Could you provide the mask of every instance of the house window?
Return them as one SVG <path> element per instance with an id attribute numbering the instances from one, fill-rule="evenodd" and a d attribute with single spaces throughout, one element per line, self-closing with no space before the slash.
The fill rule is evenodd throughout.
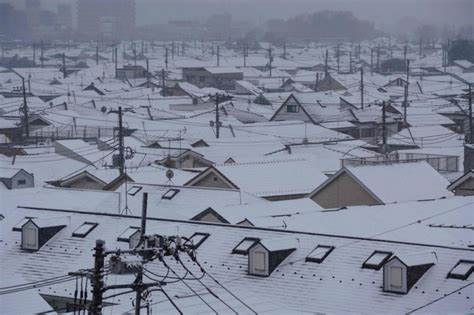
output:
<path id="1" fill-rule="evenodd" d="M 31 219 L 35 219 L 37 217 L 26 217 L 22 219 L 14 226 L 13 225 L 12 231 L 22 231 L 22 227 L 27 221 Z"/>
<path id="2" fill-rule="evenodd" d="M 462 260 L 460 260 L 453 268 L 448 274 L 448 278 L 452 278 L 457 279 L 466 280 L 474 270 L 474 261 Z"/>
<path id="3" fill-rule="evenodd" d="M 192 249 L 196 249 L 201 246 L 204 241 L 211 235 L 207 233 L 201 233 L 197 232 L 199 233 L 194 233 L 189 239 L 190 244 L 191 242 L 191 247 Z"/>
<path id="4" fill-rule="evenodd" d="M 260 240 L 257 238 L 248 238 L 246 237 L 239 243 L 237 245 L 232 251 L 233 254 L 247 255 L 250 248 L 251 247 L 257 242 Z"/>
<path id="5" fill-rule="evenodd" d="M 403 271 L 401 267 L 397 267 L 393 266 L 394 267 L 390 267 L 390 286 L 393 288 L 401 289 L 403 285 Z"/>
<path id="6" fill-rule="evenodd" d="M 24 244 L 26 249 L 35 249 L 38 247 L 37 240 L 37 229 L 33 227 L 25 227 L 24 234 L 25 239 L 25 243 Z"/>
<path id="7" fill-rule="evenodd" d="M 172 197 L 176 197 L 174 196 L 181 190 L 177 189 L 169 189 L 167 192 L 162 195 L 162 199 L 170 200 L 174 198 Z"/>
<path id="8" fill-rule="evenodd" d="M 24 179 L 19 180 L 17 181 L 17 185 L 26 185 L 26 180 Z"/>
<path id="9" fill-rule="evenodd" d="M 385 264 L 391 256 L 392 254 L 391 252 L 375 251 L 374 251 L 368 259 L 363 263 L 362 268 L 378 270 Z"/>
<path id="10" fill-rule="evenodd" d="M 72 234 L 73 237 L 77 237 L 82 238 L 86 237 L 89 233 L 97 227 L 98 223 L 85 222 L 75 230 Z"/>
<path id="11" fill-rule="evenodd" d="M 288 113 L 296 113 L 300 110 L 299 109 L 298 105 L 287 105 L 286 108 Z"/>
<path id="12" fill-rule="evenodd" d="M 334 246 L 329 246 L 319 245 L 314 249 L 310 253 L 306 258 L 305 261 L 310 262 L 320 263 L 324 261 L 329 254 L 334 250 Z"/>
<path id="13" fill-rule="evenodd" d="M 375 128 L 363 128 L 361 129 L 360 130 L 360 137 L 363 138 L 370 138 L 375 137 Z"/>
<path id="14" fill-rule="evenodd" d="M 265 272 L 266 267 L 265 269 L 266 264 L 265 262 L 266 256 L 265 252 L 263 252 L 255 251 L 253 256 L 254 260 L 254 270 L 260 272 Z"/>

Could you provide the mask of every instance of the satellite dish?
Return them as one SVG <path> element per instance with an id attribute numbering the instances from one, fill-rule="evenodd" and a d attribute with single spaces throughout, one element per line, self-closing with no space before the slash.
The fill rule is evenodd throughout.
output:
<path id="1" fill-rule="evenodd" d="M 169 170 L 166 171 L 166 177 L 170 180 L 174 177 L 174 173 L 173 171 L 169 169 Z"/>
<path id="2" fill-rule="evenodd" d="M 107 111 L 107 110 L 106 106 L 102 106 L 101 108 L 101 112 L 104 113 L 108 112 Z"/>

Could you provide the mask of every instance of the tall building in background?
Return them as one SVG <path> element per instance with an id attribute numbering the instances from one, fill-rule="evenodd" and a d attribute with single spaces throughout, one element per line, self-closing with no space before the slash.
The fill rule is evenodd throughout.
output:
<path id="1" fill-rule="evenodd" d="M 135 0 L 78 0 L 77 4 L 78 24 L 78 34 L 81 38 L 88 39 L 132 39 L 135 29 L 135 21 L 136 15 Z"/>

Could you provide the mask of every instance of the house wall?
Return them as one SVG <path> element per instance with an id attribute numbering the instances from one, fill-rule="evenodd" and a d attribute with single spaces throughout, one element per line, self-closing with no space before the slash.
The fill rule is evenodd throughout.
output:
<path id="1" fill-rule="evenodd" d="M 474 178 L 470 178 L 460 185 L 458 186 L 454 192 L 455 195 L 458 196 L 470 196 L 474 195 Z"/>
<path id="2" fill-rule="evenodd" d="M 205 222 L 222 223 L 224 223 L 212 213 L 207 213 L 207 214 L 202 217 L 201 217 L 199 221 Z"/>
<path id="3" fill-rule="evenodd" d="M 219 89 L 228 90 L 233 90 L 235 87 L 235 81 L 239 80 L 243 80 L 243 73 L 224 73 L 214 74 L 210 73 L 203 68 L 191 68 L 189 69 L 183 69 L 183 79 L 188 82 L 201 88 L 206 87 L 214 87 Z"/>
<path id="4" fill-rule="evenodd" d="M 103 185 L 85 176 L 81 178 L 68 185 L 66 187 L 80 189 L 101 190 L 104 186 Z"/>
<path id="5" fill-rule="evenodd" d="M 27 174 L 23 172 L 20 172 L 11 178 L 11 189 L 28 188 L 34 187 L 34 177 L 31 175 Z M 19 184 L 19 180 L 20 181 L 24 179 L 25 183 L 26 184 Z"/>
<path id="6" fill-rule="evenodd" d="M 359 184 L 346 173 L 342 173 L 327 186 L 310 198 L 324 208 L 336 208 L 345 206 L 366 205 L 376 205 L 381 203 L 376 200 Z"/>
<path id="7" fill-rule="evenodd" d="M 258 244 L 250 248 L 248 255 L 248 270 L 249 274 L 253 275 L 264 276 L 268 276 L 269 272 L 268 270 L 269 254 L 267 250 L 260 244 Z M 260 253 L 264 253 L 265 257 L 265 259 L 264 263 L 265 267 L 264 270 L 256 270 L 254 265 L 254 256 L 256 252 Z"/>
<path id="8" fill-rule="evenodd" d="M 311 122 L 311 120 L 298 104 L 293 97 L 290 97 L 282 106 L 282 107 L 272 120 L 273 121 L 281 121 L 294 120 L 298 120 L 307 122 Z M 299 110 L 295 113 L 291 112 L 287 112 L 287 105 L 297 105 L 299 106 Z"/>
<path id="9" fill-rule="evenodd" d="M 192 185 L 193 186 L 203 187 L 220 188 L 227 189 L 231 189 L 234 187 L 231 187 L 226 183 L 218 177 L 218 176 L 211 172 L 203 178 Z"/>

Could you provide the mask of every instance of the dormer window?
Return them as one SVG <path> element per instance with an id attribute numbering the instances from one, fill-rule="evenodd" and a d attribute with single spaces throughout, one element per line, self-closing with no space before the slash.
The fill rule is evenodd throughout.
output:
<path id="1" fill-rule="evenodd" d="M 298 105 L 287 105 L 286 108 L 287 112 L 290 113 L 297 113 L 299 112 L 299 108 Z"/>
<path id="2" fill-rule="evenodd" d="M 178 189 L 170 189 L 162 195 L 162 199 L 170 200 L 174 198 L 176 195 L 177 194 L 178 194 L 180 190 Z"/>
<path id="3" fill-rule="evenodd" d="M 395 256 L 383 265 L 383 288 L 385 292 L 389 292 L 402 294 L 406 294 L 414 285 L 436 262 L 436 255 L 433 253 L 423 253 L 421 254 L 411 255 L 403 257 L 399 257 Z"/>
<path id="4" fill-rule="evenodd" d="M 38 250 L 67 225 L 66 218 L 37 219 L 32 219 L 30 218 L 22 225 L 21 230 L 22 234 L 21 247 L 25 250 L 34 251 Z"/>
<path id="5" fill-rule="evenodd" d="M 72 234 L 73 237 L 77 237 L 82 238 L 86 237 L 88 234 L 98 226 L 98 223 L 85 222 L 75 230 Z"/>
<path id="6" fill-rule="evenodd" d="M 474 270 L 474 261 L 466 260 L 460 260 L 447 275 L 448 278 L 458 279 L 462 280 L 466 280 Z"/>
<path id="7" fill-rule="evenodd" d="M 379 251 L 374 251 L 362 265 L 362 269 L 363 268 L 367 269 L 380 270 L 382 266 L 386 263 L 393 253 L 389 252 Z"/>
<path id="8" fill-rule="evenodd" d="M 12 231 L 22 232 L 22 227 L 25 223 L 31 219 L 35 219 L 37 217 L 26 217 L 22 219 L 14 226 L 13 225 Z"/>
<path id="9" fill-rule="evenodd" d="M 196 232 L 198 233 L 194 233 L 189 239 L 191 244 L 190 244 L 192 249 L 196 249 L 199 248 L 210 235 L 209 233 L 204 233 Z"/>
<path id="10" fill-rule="evenodd" d="M 254 243 L 248 250 L 248 273 L 251 275 L 267 277 L 294 251 L 296 250 L 298 244 L 296 239 L 291 239 L 261 240 Z"/>
<path id="11" fill-rule="evenodd" d="M 319 245 L 309 253 L 305 260 L 307 262 L 322 263 L 326 258 L 334 249 L 336 247 L 332 246 Z"/>
<path id="12" fill-rule="evenodd" d="M 246 237 L 240 242 L 237 245 L 232 251 L 233 254 L 247 255 L 249 250 L 254 244 L 260 240 L 261 239 L 255 238 Z"/>

